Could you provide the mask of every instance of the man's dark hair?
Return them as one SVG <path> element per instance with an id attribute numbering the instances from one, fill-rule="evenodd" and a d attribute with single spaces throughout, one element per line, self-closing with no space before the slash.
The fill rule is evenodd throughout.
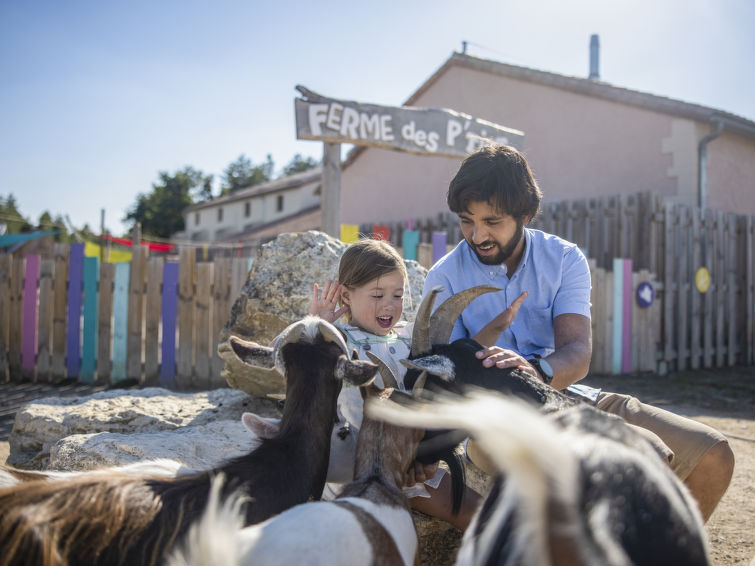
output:
<path id="1" fill-rule="evenodd" d="M 487 145 L 469 156 L 463 161 L 457 173 L 450 183 L 447 195 L 448 208 L 455 213 L 468 212 L 469 203 L 484 202 L 489 204 L 499 212 L 510 215 L 520 221 L 526 216 L 533 218 L 537 215 L 542 195 L 524 155 L 513 147 L 502 145 Z"/>

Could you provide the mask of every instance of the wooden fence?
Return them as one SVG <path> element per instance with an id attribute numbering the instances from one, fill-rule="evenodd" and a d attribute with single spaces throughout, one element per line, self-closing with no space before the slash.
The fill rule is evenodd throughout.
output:
<path id="1" fill-rule="evenodd" d="M 637 287 L 650 281 L 654 295 L 654 307 L 635 311 L 647 328 L 633 330 L 635 344 L 651 335 L 655 336 L 653 343 L 644 343 L 643 351 L 651 351 L 656 360 L 632 363 L 633 371 L 676 371 L 692 368 L 755 365 L 755 218 L 671 203 L 652 193 L 642 193 L 634 195 L 586 199 L 548 203 L 531 226 L 560 236 L 579 245 L 593 264 L 593 295 L 602 296 L 601 282 L 594 269 L 602 269 L 611 276 L 616 258 L 631 260 Z M 409 250 L 407 256 L 429 266 L 447 249 L 459 242 L 461 235 L 456 215 L 445 213 L 432 218 L 418 219 L 408 222 L 359 225 L 358 231 L 365 234 L 378 233 Z M 605 335 L 596 333 L 595 322 L 613 327 L 593 299 L 594 349 L 592 371 L 603 372 L 615 367 L 615 362 L 606 360 L 609 351 L 598 343 Z"/>
<path id="2" fill-rule="evenodd" d="M 84 244 L 56 245 L 54 259 L 40 259 L 39 254 L 16 259 L 6 253 L 0 255 L 0 382 L 11 378 L 42 382 L 74 377 L 84 383 L 116 384 L 127 380 L 146 385 L 159 385 L 175 388 L 205 388 L 226 385 L 220 377 L 222 362 L 216 352 L 219 332 L 227 321 L 231 306 L 246 279 L 249 263 L 248 258 L 219 258 L 212 262 L 197 262 L 194 249 L 182 250 L 178 262 L 148 256 L 146 249 L 135 249 L 131 263 L 100 263 L 97 257 L 84 257 Z"/>

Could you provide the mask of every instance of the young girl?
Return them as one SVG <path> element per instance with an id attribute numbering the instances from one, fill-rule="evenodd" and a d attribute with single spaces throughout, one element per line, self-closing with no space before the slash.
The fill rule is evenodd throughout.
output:
<path id="1" fill-rule="evenodd" d="M 348 346 L 357 350 L 361 359 L 369 359 L 364 352 L 369 351 L 383 360 L 393 371 L 402 390 L 406 368 L 398 362 L 409 357 L 412 329 L 413 325 L 402 320 L 404 290 L 407 277 L 404 261 L 393 247 L 385 241 L 364 239 L 349 246 L 340 258 L 337 282 L 329 281 L 323 291 L 315 283 L 309 312 L 335 324 L 345 336 Z M 460 513 L 455 516 L 451 513 L 450 478 L 435 466 L 424 467 L 418 463 L 407 473 L 407 485 L 412 486 L 415 482 L 426 482 L 424 488 L 416 486 L 407 491 L 413 508 L 449 522 L 463 530 L 468 524 L 479 500 L 479 495 L 467 488 Z M 359 430 L 362 417 L 362 399 L 357 387 L 344 386 L 338 400 L 337 428 Z M 333 441 L 328 476 L 340 482 L 350 481 L 353 467 L 355 443 Z M 330 483 L 325 490 L 335 494 L 339 487 Z M 335 323 L 344 314 L 346 323 Z M 381 377 L 376 377 L 377 384 L 383 386 Z"/>

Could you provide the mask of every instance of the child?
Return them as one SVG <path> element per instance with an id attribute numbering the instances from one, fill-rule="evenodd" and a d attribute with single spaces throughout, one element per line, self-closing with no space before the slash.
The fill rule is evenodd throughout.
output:
<path id="1" fill-rule="evenodd" d="M 357 350 L 361 359 L 368 359 L 365 352 L 369 351 L 383 360 L 393 371 L 402 390 L 406 368 L 398 362 L 409 357 L 412 325 L 402 320 L 404 290 L 407 277 L 404 261 L 393 247 L 385 241 L 364 239 L 349 246 L 340 258 L 337 282 L 328 281 L 323 293 L 315 283 L 309 312 L 333 323 L 344 314 L 347 322 L 335 324 L 343 333 L 349 347 Z M 437 465 L 424 467 L 417 463 L 407 473 L 407 485 L 427 481 L 424 489 L 410 488 L 408 494 L 413 508 L 444 520 L 464 530 L 471 518 L 481 497 L 470 489 L 466 490 L 460 513 L 454 517 L 451 512 L 450 478 L 441 471 L 437 471 Z M 362 423 L 362 399 L 356 387 L 344 386 L 338 400 L 337 427 L 347 426 L 357 430 Z M 334 441 L 331 446 L 329 480 L 349 481 L 354 461 L 353 445 Z M 382 387 L 382 380 L 379 376 L 375 381 Z M 330 483 L 327 490 L 333 490 L 334 486 Z"/>

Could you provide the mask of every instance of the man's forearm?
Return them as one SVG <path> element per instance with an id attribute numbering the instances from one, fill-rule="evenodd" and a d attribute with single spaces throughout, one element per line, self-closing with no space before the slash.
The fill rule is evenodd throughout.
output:
<path id="1" fill-rule="evenodd" d="M 585 377 L 588 373 L 591 354 L 591 348 L 588 346 L 579 342 L 575 342 L 563 346 L 550 355 L 545 358 L 553 369 L 554 375 L 551 386 L 559 390 L 562 390 Z"/>

